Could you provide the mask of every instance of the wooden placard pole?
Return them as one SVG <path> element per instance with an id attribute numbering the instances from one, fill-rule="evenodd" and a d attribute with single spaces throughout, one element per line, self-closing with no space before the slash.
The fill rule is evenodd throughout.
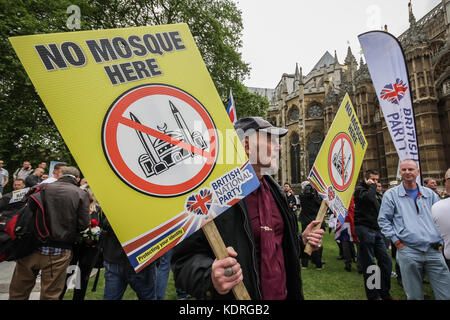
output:
<path id="1" fill-rule="evenodd" d="M 222 238 L 215 224 L 213 219 L 202 226 L 202 229 L 216 257 L 216 258 L 220 260 L 229 257 L 228 252 Z M 241 282 L 232 288 L 232 290 L 237 300 L 251 300 L 249 295 L 243 282 Z"/>
<path id="2" fill-rule="evenodd" d="M 314 231 L 320 228 L 325 215 L 327 210 L 328 206 L 325 200 L 322 200 L 320 208 L 316 218 L 315 221 L 320 221 L 320 223 L 315 226 L 312 230 L 313 231 Z M 311 255 L 312 251 L 312 247 L 308 244 L 307 244 L 304 251 L 306 253 L 309 255 Z"/>

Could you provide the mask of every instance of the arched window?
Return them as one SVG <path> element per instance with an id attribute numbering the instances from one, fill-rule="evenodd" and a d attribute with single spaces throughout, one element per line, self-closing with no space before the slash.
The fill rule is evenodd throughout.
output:
<path id="1" fill-rule="evenodd" d="M 299 183 L 301 182 L 300 171 L 300 150 L 299 135 L 295 132 L 291 135 L 290 142 L 290 152 L 291 174 L 291 183 L 296 184 L 294 183 Z"/>
<path id="2" fill-rule="evenodd" d="M 292 122 L 298 121 L 300 117 L 299 110 L 297 106 L 293 105 L 290 109 L 288 115 L 288 119 L 291 123 Z"/>
<path id="3" fill-rule="evenodd" d="M 309 166 L 309 170 L 311 169 L 313 165 L 321 146 L 323 139 L 322 134 L 318 132 L 312 132 L 310 136 L 307 148 L 308 150 Z"/>

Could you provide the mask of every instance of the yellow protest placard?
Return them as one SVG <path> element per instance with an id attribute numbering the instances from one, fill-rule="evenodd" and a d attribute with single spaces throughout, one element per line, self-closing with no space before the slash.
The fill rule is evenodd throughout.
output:
<path id="1" fill-rule="evenodd" d="M 157 26 L 33 35 L 10 38 L 12 45 L 77 163 L 88 181 L 134 268 L 138 271 L 201 227 L 205 217 L 215 217 L 258 187 L 259 183 L 240 143 L 186 23 Z"/>
<path id="2" fill-rule="evenodd" d="M 346 216 L 348 207 L 350 203 L 367 146 L 367 142 L 355 111 L 353 107 L 348 94 L 346 94 L 338 110 L 331 126 L 325 138 L 308 177 L 309 181 L 324 199 L 328 200 L 328 206 L 334 212 L 341 223 L 343 224 Z"/>

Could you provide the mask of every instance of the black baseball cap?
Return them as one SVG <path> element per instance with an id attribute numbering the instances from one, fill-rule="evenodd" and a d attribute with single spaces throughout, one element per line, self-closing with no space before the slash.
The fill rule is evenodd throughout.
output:
<path id="1" fill-rule="evenodd" d="M 260 117 L 245 117 L 239 119 L 234 125 L 235 129 L 238 134 L 240 139 L 251 134 L 253 132 L 257 131 L 261 131 L 266 132 L 272 135 L 276 135 L 280 137 L 284 136 L 288 133 L 288 129 L 281 128 L 279 127 L 275 127 L 267 121 Z"/>

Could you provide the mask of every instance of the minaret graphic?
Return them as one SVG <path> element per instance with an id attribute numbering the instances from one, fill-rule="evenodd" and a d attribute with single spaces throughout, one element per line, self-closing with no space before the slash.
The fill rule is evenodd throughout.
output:
<path id="1" fill-rule="evenodd" d="M 152 140 L 149 135 L 135 129 L 135 131 L 146 153 L 139 155 L 138 162 L 147 178 L 165 172 L 171 167 L 181 162 L 190 157 L 194 157 L 194 153 L 171 143 L 158 139 Z M 170 131 L 166 131 L 167 127 L 166 123 L 161 127 L 157 126 L 158 130 L 162 132 L 166 135 L 185 142 L 193 146 L 195 146 L 203 150 L 207 149 L 207 145 L 201 133 L 197 131 L 191 132 L 181 114 L 174 104 L 169 100 L 170 109 L 179 130 Z M 130 111 L 130 117 L 132 121 L 141 124 L 137 117 L 132 113 Z"/>
<path id="2" fill-rule="evenodd" d="M 139 162 L 142 168 L 147 176 L 154 174 L 159 174 L 167 170 L 168 170 L 168 166 L 166 162 L 162 161 L 155 149 L 153 144 L 148 134 L 145 134 L 138 130 L 135 130 L 140 140 L 143 147 L 146 152 L 147 153 L 139 157 Z M 134 114 L 130 112 L 130 119 L 140 124 L 141 123 Z M 148 164 L 148 160 L 150 160 L 150 164 Z M 148 157 L 145 157 L 146 154 Z"/>
<path id="3" fill-rule="evenodd" d="M 349 154 L 347 157 L 345 154 L 343 156 L 343 145 L 342 148 L 336 153 L 333 156 L 332 162 L 338 172 L 341 176 L 343 180 L 343 182 L 347 180 L 349 173 L 347 169 L 349 164 L 351 163 L 351 158 L 353 157 Z M 343 164 L 341 163 L 344 162 Z"/>
<path id="4" fill-rule="evenodd" d="M 178 110 L 173 103 L 169 100 L 169 104 L 172 112 L 179 128 L 181 129 L 182 133 L 185 138 L 187 143 L 194 146 L 195 144 L 192 138 L 192 135 L 183 118 Z M 190 152 L 189 152 L 192 158 L 194 155 L 194 153 Z"/>

